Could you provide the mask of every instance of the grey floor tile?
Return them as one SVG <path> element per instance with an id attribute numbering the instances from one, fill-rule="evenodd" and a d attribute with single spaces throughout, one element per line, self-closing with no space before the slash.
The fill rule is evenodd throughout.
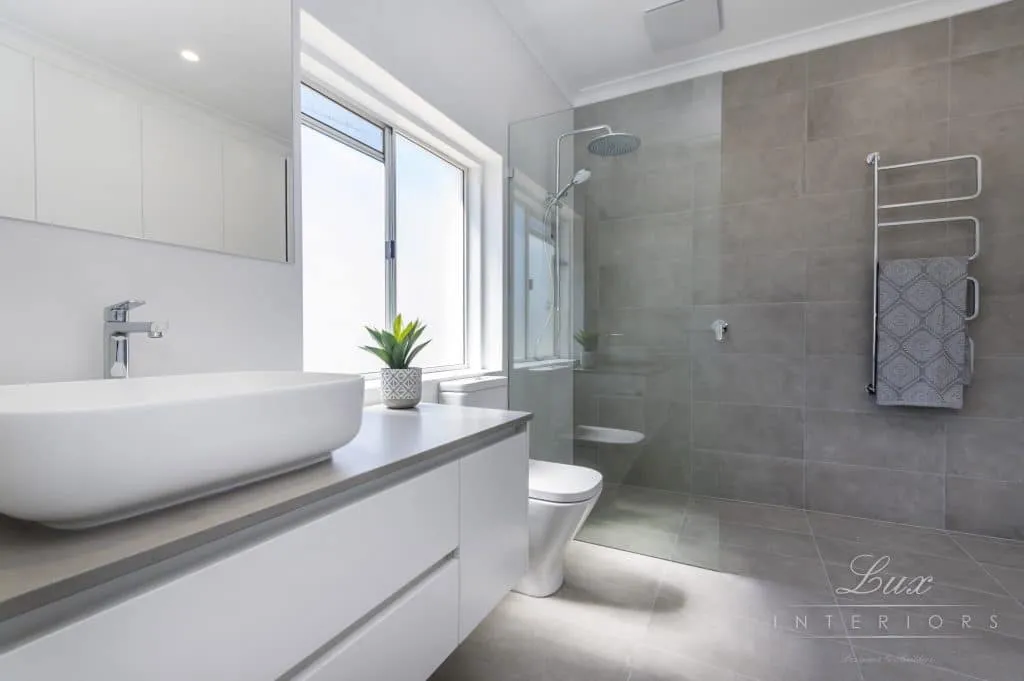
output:
<path id="1" fill-rule="evenodd" d="M 631 657 L 629 681 L 756 681 L 749 677 L 691 658 L 647 647 L 640 647 L 634 651 Z"/>
<path id="2" fill-rule="evenodd" d="M 949 535 L 966 551 L 979 562 L 1004 567 L 1024 569 L 1024 542 L 991 538 L 974 535 L 955 533 Z"/>
<path id="3" fill-rule="evenodd" d="M 822 557 L 826 564 L 840 566 L 847 571 L 841 585 L 851 589 L 860 582 L 864 574 L 879 560 L 885 561 L 884 571 L 880 576 L 887 580 L 889 576 L 913 578 L 919 576 L 933 578 L 934 583 L 960 587 L 995 594 L 1006 595 L 1004 590 L 979 564 L 967 557 L 955 559 L 916 553 L 892 547 L 882 548 L 871 542 L 859 542 L 815 536 Z"/>
<path id="4" fill-rule="evenodd" d="M 949 639 L 877 639 L 864 646 L 866 650 L 913 659 L 918 658 L 928 661 L 932 666 L 989 681 L 1016 681 L 1021 678 L 1021 671 L 1024 667 L 1024 648 L 1019 640 L 992 634 L 984 634 L 971 638 Z"/>
<path id="5" fill-rule="evenodd" d="M 702 517 L 714 518 L 722 521 L 791 532 L 809 533 L 810 530 L 804 510 L 760 504 L 702 497 L 693 497 L 687 511 L 687 518 Z"/>
<path id="6" fill-rule="evenodd" d="M 1024 602 L 1024 570 L 1012 568 L 989 565 L 985 565 L 984 567 L 1003 587 L 1008 593 L 1019 601 Z"/>
<path id="7" fill-rule="evenodd" d="M 817 537 L 828 537 L 870 544 L 874 550 L 895 549 L 911 552 L 957 559 L 964 559 L 967 555 L 947 533 L 937 530 L 850 517 L 812 512 L 808 512 L 807 517 L 811 527 Z"/>

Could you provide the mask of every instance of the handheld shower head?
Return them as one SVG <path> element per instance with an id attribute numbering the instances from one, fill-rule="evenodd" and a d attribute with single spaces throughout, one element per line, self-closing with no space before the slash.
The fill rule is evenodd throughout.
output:
<path id="1" fill-rule="evenodd" d="M 573 187 L 583 184 L 589 180 L 592 174 L 589 169 L 583 168 L 576 173 L 572 179 L 551 198 L 551 203 L 556 203 L 565 197 Z"/>

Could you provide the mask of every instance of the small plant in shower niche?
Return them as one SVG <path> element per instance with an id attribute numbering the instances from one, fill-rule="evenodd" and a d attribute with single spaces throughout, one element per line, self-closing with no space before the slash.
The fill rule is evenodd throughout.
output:
<path id="1" fill-rule="evenodd" d="M 414 407 L 420 402 L 422 394 L 422 369 L 409 366 L 413 360 L 431 341 L 427 340 L 417 345 L 426 328 L 418 319 L 405 324 L 401 315 L 396 315 L 391 330 L 365 327 L 376 344 L 375 346 L 361 346 L 365 350 L 373 354 L 383 361 L 386 366 L 380 371 L 382 398 L 386 407 L 393 409 L 405 409 Z"/>
<path id="2" fill-rule="evenodd" d="M 598 349 L 599 339 L 599 333 L 584 329 L 580 329 L 575 333 L 574 338 L 577 343 L 581 346 L 582 350 L 581 367 L 584 369 L 593 369 L 596 365 L 596 353 Z"/>

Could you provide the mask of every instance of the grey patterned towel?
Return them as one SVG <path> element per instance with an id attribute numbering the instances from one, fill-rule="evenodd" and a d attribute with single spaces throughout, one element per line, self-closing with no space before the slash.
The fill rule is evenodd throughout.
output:
<path id="1" fill-rule="evenodd" d="M 878 314 L 878 351 L 876 379 L 877 403 L 884 406 L 940 407 L 958 409 L 963 408 L 963 389 L 970 381 L 969 353 L 966 333 L 967 299 L 967 258 L 944 257 L 885 261 L 879 263 Z"/>

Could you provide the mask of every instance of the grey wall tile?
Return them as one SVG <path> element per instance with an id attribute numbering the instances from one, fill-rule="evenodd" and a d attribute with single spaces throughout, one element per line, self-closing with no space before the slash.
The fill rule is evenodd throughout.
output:
<path id="1" fill-rule="evenodd" d="M 686 307 L 644 308 L 624 308 L 602 307 L 597 313 L 597 329 L 602 336 L 599 342 L 604 349 L 620 347 L 637 347 L 655 351 L 666 351 L 683 354 L 689 351 L 689 335 L 691 311 Z"/>
<path id="2" fill-rule="evenodd" d="M 807 66 L 807 55 L 802 54 L 725 73 L 723 79 L 723 103 L 728 107 L 756 99 L 804 89 L 806 84 Z"/>
<path id="3" fill-rule="evenodd" d="M 693 301 L 700 305 L 747 303 L 766 303 L 801 302 L 807 299 L 807 253 L 803 251 L 725 254 L 719 257 L 702 257 L 694 259 L 693 284 L 694 288 Z"/>
<path id="4" fill-rule="evenodd" d="M 1024 46 L 1016 46 L 953 60 L 951 71 L 950 110 L 953 117 L 1024 106 Z"/>
<path id="5" fill-rule="evenodd" d="M 738 203 L 794 197 L 798 195 L 801 189 L 803 170 L 803 147 L 799 145 L 771 150 L 759 150 L 722 155 L 722 199 L 724 204 Z"/>
<path id="6" fill-rule="evenodd" d="M 969 323 L 969 334 L 975 342 L 975 351 L 977 357 L 1014 356 L 1024 355 L 1024 296 L 984 296 L 978 319 Z"/>
<path id="7" fill-rule="evenodd" d="M 869 249 L 862 247 L 815 249 L 808 253 L 807 287 L 808 299 L 812 301 L 857 301 L 870 300 L 872 288 L 872 254 Z"/>
<path id="8" fill-rule="evenodd" d="M 803 202 L 798 199 L 781 200 L 730 205 L 714 210 L 701 211 L 695 214 L 694 245 L 695 254 L 707 256 L 740 252 L 789 251 L 806 247 L 806 224 L 797 218 L 797 212 Z"/>
<path id="9" fill-rule="evenodd" d="M 1017 421 L 1004 421 L 981 419 L 962 418 L 949 420 L 947 439 L 948 474 L 954 475 L 1024 483 L 1024 424 Z"/>
<path id="10" fill-rule="evenodd" d="M 948 529 L 1018 540 L 1024 539 L 1024 483 L 990 481 L 948 476 L 946 491 L 946 525 Z"/>
<path id="11" fill-rule="evenodd" d="M 763 503 L 803 507 L 803 463 L 799 460 L 771 457 L 694 450 L 692 491 L 696 494 Z"/>
<path id="12" fill-rule="evenodd" d="M 803 458 L 803 443 L 804 423 L 803 410 L 798 408 L 722 404 L 701 402 L 694 402 L 692 408 L 693 443 L 695 448 L 728 452 L 757 454 L 798 459 Z"/>
<path id="13" fill-rule="evenodd" d="M 1021 133 L 1024 128 L 1024 108 L 1020 108 L 951 119 L 950 124 L 950 149 L 952 154 L 977 154 L 983 157 L 985 174 L 990 177 L 1002 177 L 1024 175 L 1024 137 Z M 956 168 L 972 179 L 974 175 L 974 164 L 966 162 Z M 991 190 L 991 186 L 984 189 Z"/>
<path id="14" fill-rule="evenodd" d="M 972 264 L 972 272 L 983 284 L 983 297 L 995 295 L 1015 295 L 1024 294 L 1024 268 L 1020 267 L 1021 254 L 1024 253 L 1024 235 L 987 235 L 986 231 L 983 235 L 982 252 L 977 261 Z"/>
<path id="15" fill-rule="evenodd" d="M 668 406 L 671 417 L 654 429 L 648 428 L 645 442 L 639 446 L 639 452 L 624 479 L 626 484 L 678 492 L 690 492 L 690 403 L 673 403 Z M 624 447 L 607 447 L 610 456 L 630 456 L 634 452 L 624 451 Z"/>
<path id="16" fill-rule="evenodd" d="M 595 241 L 597 248 L 597 264 L 615 264 L 633 260 L 642 261 L 650 258 L 675 259 L 688 257 L 692 249 L 693 220 L 690 212 L 642 216 L 590 222 L 592 233 L 588 235 Z"/>
<path id="17" fill-rule="evenodd" d="M 804 340 L 804 305 L 800 303 L 783 303 L 779 304 L 695 306 L 691 320 L 691 352 L 723 354 L 732 353 L 747 353 L 802 356 Z M 719 318 L 728 321 L 729 327 L 724 343 L 716 341 L 710 326 Z"/>
<path id="18" fill-rule="evenodd" d="M 865 229 L 865 225 L 871 225 L 873 205 L 871 195 L 865 191 L 854 190 L 833 193 L 803 196 L 797 203 L 792 218 L 806 226 L 806 243 L 808 247 L 830 247 L 868 245 L 873 239 L 869 229 Z"/>
<path id="19" fill-rule="evenodd" d="M 805 148 L 805 186 L 807 192 L 812 194 L 872 188 L 873 184 L 873 172 L 866 162 L 867 154 L 873 151 L 882 152 L 884 164 L 895 164 L 945 156 L 948 150 L 948 123 L 944 121 L 912 121 L 896 118 L 885 127 L 871 132 L 809 141 Z M 887 172 L 879 179 L 888 185 L 898 185 L 945 179 L 945 168 L 918 168 Z"/>
<path id="20" fill-rule="evenodd" d="M 598 294 L 600 307 L 637 307 L 660 308 L 681 306 L 691 303 L 689 261 L 684 259 L 660 259 L 626 259 L 617 264 L 600 266 L 598 274 Z"/>
<path id="21" fill-rule="evenodd" d="M 892 414 L 874 414 L 828 411 L 810 409 L 806 416 L 805 456 L 808 460 L 943 474 L 945 461 L 945 429 L 941 420 L 929 417 L 911 417 Z"/>
<path id="22" fill-rule="evenodd" d="M 873 398 L 864 390 L 870 379 L 870 355 L 861 355 L 811 356 L 807 358 L 807 404 L 823 409 L 858 411 L 873 411 L 876 407 Z"/>
<path id="23" fill-rule="evenodd" d="M 808 139 L 815 140 L 831 137 L 850 136 L 885 128 L 894 125 L 946 119 L 949 93 L 949 67 L 942 63 L 918 67 L 888 71 L 882 73 L 811 90 L 808 103 Z"/>
<path id="24" fill-rule="evenodd" d="M 723 112 L 722 135 L 722 152 L 727 153 L 781 147 L 803 143 L 806 132 L 806 94 L 802 89 L 773 96 L 758 99 L 725 108 Z"/>
<path id="25" fill-rule="evenodd" d="M 956 57 L 1017 45 L 1024 44 L 1024 4 L 1017 2 L 1009 2 L 984 9 L 952 17 L 952 54 Z"/>
<path id="26" fill-rule="evenodd" d="M 965 404 L 961 415 L 968 416 L 1011 419 L 1024 417 L 1024 358 L 983 358 L 976 361 L 971 385 L 965 390 Z"/>
<path id="27" fill-rule="evenodd" d="M 809 58 L 809 85 L 813 87 L 868 75 L 896 68 L 913 66 L 948 58 L 949 38 L 949 21 L 942 20 L 901 30 L 847 42 L 810 53 Z"/>
<path id="28" fill-rule="evenodd" d="M 588 198 L 592 199 L 599 219 L 610 219 L 634 217 L 647 215 L 684 212 L 693 209 L 693 165 L 688 163 L 682 163 L 673 172 L 653 171 L 626 173 L 619 177 L 593 181 L 589 187 Z"/>
<path id="29" fill-rule="evenodd" d="M 597 398 L 599 423 L 595 425 L 613 428 L 618 428 L 642 432 L 646 431 L 646 419 L 641 398 L 621 396 L 601 396 Z"/>
<path id="30" fill-rule="evenodd" d="M 871 345 L 871 308 L 870 299 L 856 302 L 842 302 L 808 303 L 807 308 L 806 352 L 810 355 L 851 355 L 869 352 Z"/>
<path id="31" fill-rule="evenodd" d="M 761 355 L 720 355 L 704 358 L 693 365 L 693 395 L 695 399 L 707 401 L 782 406 L 802 406 L 804 398 L 804 362 L 800 359 Z"/>
<path id="32" fill-rule="evenodd" d="M 943 527 L 944 476 L 940 475 L 806 461 L 807 487 L 807 503 L 808 509 L 931 527 Z"/>

